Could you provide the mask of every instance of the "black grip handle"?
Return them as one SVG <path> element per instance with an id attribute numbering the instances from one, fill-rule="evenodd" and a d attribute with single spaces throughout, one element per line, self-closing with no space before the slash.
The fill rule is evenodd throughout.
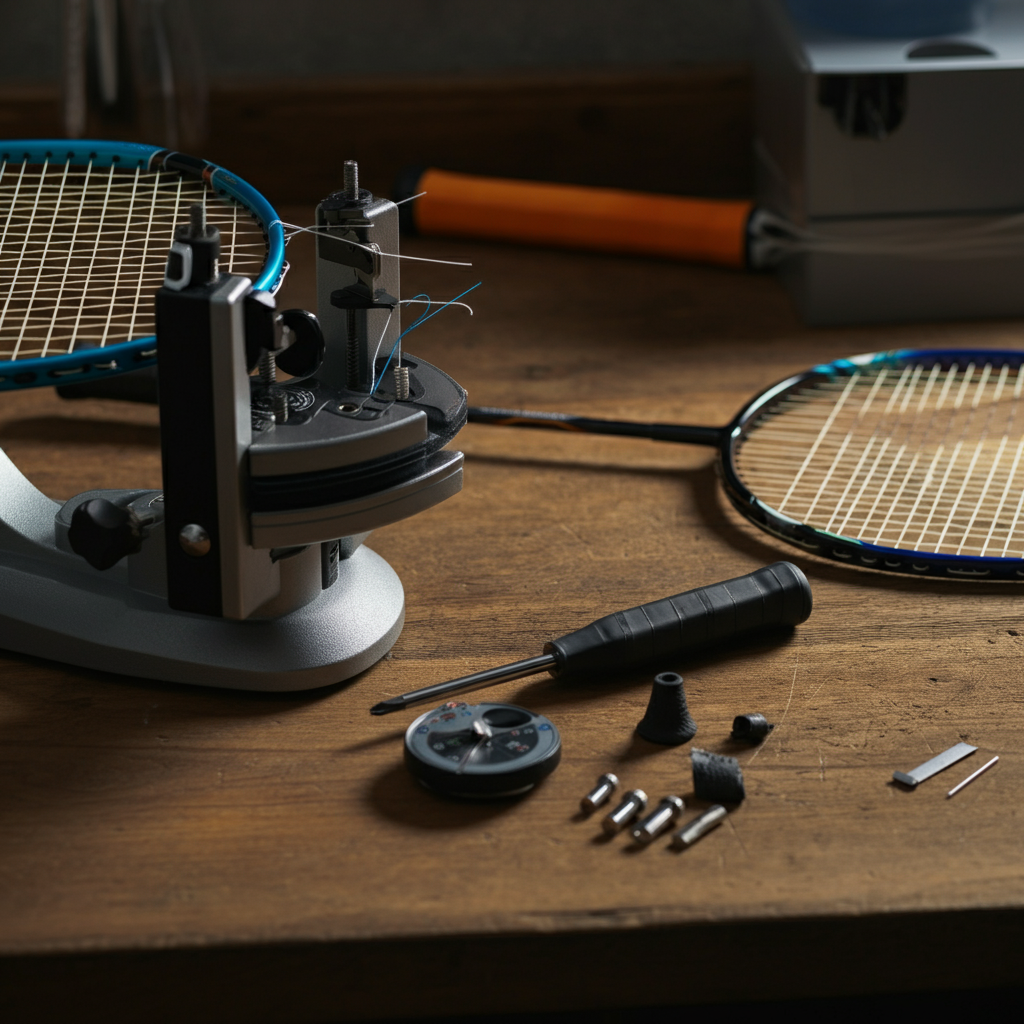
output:
<path id="1" fill-rule="evenodd" d="M 731 638 L 738 634 L 763 627 L 800 624 L 808 618 L 813 607 L 810 586 L 800 568 L 783 560 L 735 579 L 713 584 L 603 617 L 585 627 L 546 644 L 545 651 L 554 654 L 559 664 L 550 671 L 561 678 L 587 673 L 594 674 L 620 671 Z"/>

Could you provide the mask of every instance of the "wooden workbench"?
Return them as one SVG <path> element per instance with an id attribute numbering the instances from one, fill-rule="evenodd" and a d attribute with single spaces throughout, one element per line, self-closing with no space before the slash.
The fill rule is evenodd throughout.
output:
<path id="1" fill-rule="evenodd" d="M 469 426 L 456 443 L 467 455 L 463 494 L 419 516 L 376 532 L 369 542 L 402 576 L 408 604 L 405 629 L 390 656 L 350 683 L 305 695 L 253 695 L 118 677 L 10 654 L 0 656 L 0 1016 L 7 1020 L 284 1022 L 637 1005 L 1019 984 L 1024 913 L 1024 593 L 1019 586 L 910 579 L 845 569 L 782 546 L 739 520 L 720 496 L 709 450 L 643 441 Z M 1019 323 L 810 331 L 801 327 L 774 278 L 648 261 L 417 239 L 406 252 L 473 261 L 472 269 L 405 263 L 403 291 L 447 298 L 480 279 L 472 315 L 450 309 L 408 339 L 407 347 L 459 379 L 476 403 L 719 425 L 768 383 L 830 357 L 896 346 L 1020 346 Z M 637 854 L 577 815 L 579 797 L 608 769 L 654 796 L 691 793 L 688 748 L 659 748 L 633 736 L 649 693 L 649 675 L 566 686 L 541 676 L 488 691 L 551 716 L 563 734 L 562 766 L 533 794 L 516 802 L 465 805 L 425 793 L 402 767 L 401 735 L 413 712 L 371 719 L 370 704 L 414 687 L 539 653 L 542 643 L 610 611 L 746 572 L 782 557 L 801 565 L 813 585 L 815 612 L 792 636 L 752 640 L 681 663 L 701 746 L 740 757 L 749 797 L 721 828 L 680 856 L 661 843 Z M 160 486 L 157 410 L 113 402 L 63 402 L 47 389 L 0 396 L 0 444 L 37 485 L 57 499 L 94 487 Z M 965 765 L 911 793 L 890 784 L 893 768 L 908 769 L 963 738 L 1001 762 L 951 801 L 944 795 Z M 739 748 L 727 739 L 734 714 L 761 710 L 777 727 L 760 748 Z M 294 243 L 286 304 L 314 305 L 311 260 L 304 240 Z"/>

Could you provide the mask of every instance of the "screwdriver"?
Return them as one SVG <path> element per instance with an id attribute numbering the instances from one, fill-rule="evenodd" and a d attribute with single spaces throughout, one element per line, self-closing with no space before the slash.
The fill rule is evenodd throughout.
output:
<path id="1" fill-rule="evenodd" d="M 503 682 L 546 671 L 560 680 L 617 672 L 728 639 L 753 629 L 803 623 L 813 610 L 810 585 L 799 567 L 783 560 L 737 578 L 709 585 L 606 616 L 583 628 L 547 643 L 539 656 L 429 686 L 382 701 L 371 708 L 371 715 L 384 715 L 460 690 Z"/>

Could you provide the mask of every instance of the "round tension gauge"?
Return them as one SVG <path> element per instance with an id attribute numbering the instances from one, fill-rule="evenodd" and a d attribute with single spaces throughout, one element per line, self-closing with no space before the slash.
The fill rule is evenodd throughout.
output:
<path id="1" fill-rule="evenodd" d="M 530 789 L 557 767 L 562 752 L 558 730 L 548 719 L 515 705 L 490 703 L 470 705 L 465 702 L 450 701 L 414 720 L 405 733 L 405 762 L 410 771 L 427 787 L 446 795 L 465 797 L 501 797 L 518 795 Z"/>

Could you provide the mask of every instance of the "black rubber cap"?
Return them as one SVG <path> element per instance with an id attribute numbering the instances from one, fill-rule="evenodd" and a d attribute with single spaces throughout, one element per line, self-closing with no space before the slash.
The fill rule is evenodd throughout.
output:
<path id="1" fill-rule="evenodd" d="M 688 710 L 683 678 L 676 673 L 664 672 L 655 677 L 646 714 L 638 724 L 636 730 L 641 737 L 650 741 L 667 745 L 678 745 L 689 741 L 697 733 L 697 727 Z"/>
<path id="2" fill-rule="evenodd" d="M 759 713 L 750 713 L 734 717 L 731 735 L 731 739 L 755 743 L 760 742 L 772 731 L 774 725 L 768 722 L 765 716 Z"/>
<path id="3" fill-rule="evenodd" d="M 691 753 L 691 758 L 695 796 L 701 800 L 717 803 L 739 803 L 745 798 L 745 789 L 741 770 L 737 759 L 694 748 Z"/>

